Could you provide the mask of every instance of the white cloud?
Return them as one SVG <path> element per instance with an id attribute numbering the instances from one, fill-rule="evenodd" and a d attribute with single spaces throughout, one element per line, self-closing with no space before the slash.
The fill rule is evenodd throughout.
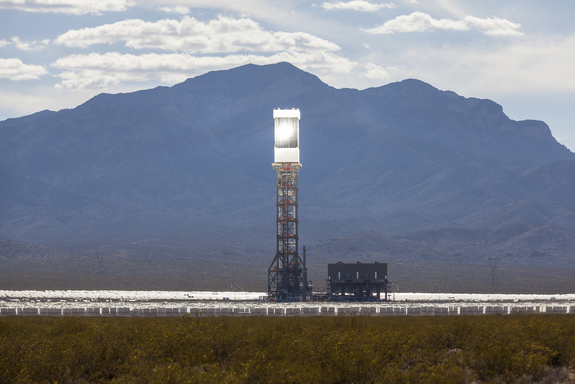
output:
<path id="1" fill-rule="evenodd" d="M 135 2 L 131 0 L 0 0 L 0 8 L 21 10 L 31 12 L 42 12 L 63 13 L 80 15 L 89 13 L 100 14 L 103 12 L 110 12 L 125 11 L 127 7 L 135 5 Z"/>
<path id="2" fill-rule="evenodd" d="M 179 5 L 177 6 L 172 6 L 158 7 L 157 9 L 164 12 L 168 13 L 185 14 L 189 14 L 190 12 L 190 8 L 186 6 Z"/>
<path id="3" fill-rule="evenodd" d="M 11 43 L 7 41 L 2 39 L 1 41 L 0 39 L 0 47 L 2 47 L 6 45 L 8 45 Z"/>
<path id="4" fill-rule="evenodd" d="M 8 59 L 0 59 L 0 78 L 3 78 L 13 80 L 25 80 L 38 79 L 40 75 L 44 75 L 48 73 L 44 67 L 36 65 L 29 65 L 25 64 L 19 59 L 13 58 Z"/>
<path id="5" fill-rule="evenodd" d="M 550 92 L 575 92 L 575 33 L 567 37 L 561 37 L 545 35 L 523 39 L 515 43 L 500 45 L 496 47 L 492 45 L 475 45 L 462 47 L 420 48 L 408 50 L 395 60 L 401 70 L 393 74 L 397 80 L 409 77 L 419 78 L 443 89 L 451 89 L 468 95 L 493 98 L 497 95 L 538 95 Z"/>
<path id="6" fill-rule="evenodd" d="M 50 41 L 49 39 L 46 39 L 39 41 L 26 42 L 22 41 L 17 37 L 12 37 L 12 42 L 17 49 L 26 51 L 35 50 L 46 48 Z"/>
<path id="7" fill-rule="evenodd" d="M 380 80 L 385 80 L 389 79 L 390 75 L 388 71 L 382 67 L 372 63 L 368 63 L 364 66 L 366 70 L 363 76 L 371 79 Z"/>
<path id="8" fill-rule="evenodd" d="M 491 35 L 516 36 L 523 35 L 523 33 L 517 31 L 521 26 L 520 24 L 511 22 L 505 19 L 501 19 L 496 17 L 482 19 L 471 16 L 467 16 L 463 18 L 467 23 L 476 27 L 476 28 L 484 30 L 485 34 Z"/>
<path id="9" fill-rule="evenodd" d="M 258 23 L 248 18 L 237 19 L 221 16 L 207 22 L 199 21 L 192 17 L 185 16 L 180 20 L 166 19 L 155 22 L 149 22 L 141 20 L 126 20 L 93 28 L 87 28 L 79 30 L 71 30 L 57 37 L 54 43 L 74 47 L 87 47 L 94 44 L 114 43 L 122 40 L 127 47 L 138 49 L 148 48 L 193 53 L 227 53 L 244 51 L 259 52 L 273 52 L 291 49 L 310 51 L 316 50 L 335 51 L 340 49 L 336 44 L 304 32 L 271 32 L 263 30 Z"/>
<path id="10" fill-rule="evenodd" d="M 331 3 L 325 2 L 320 5 L 323 9 L 332 10 L 336 9 L 341 10 L 346 10 L 348 9 L 363 12 L 373 12 L 383 8 L 387 8 L 394 9 L 398 7 L 393 3 L 383 3 L 377 4 L 373 3 L 363 0 L 354 0 L 347 2 L 341 2 Z"/>
<path id="11" fill-rule="evenodd" d="M 328 52 L 307 52 L 285 51 L 271 56 L 251 55 L 206 56 L 200 57 L 184 54 L 151 54 L 135 55 L 112 52 L 104 54 L 93 53 L 85 55 L 73 55 L 59 59 L 51 64 L 55 67 L 64 71 L 56 76 L 62 79 L 57 88 L 73 89 L 110 87 L 125 82 L 135 82 L 158 81 L 170 84 L 182 81 L 189 77 L 208 71 L 220 69 L 227 69 L 250 63 L 261 65 L 286 61 L 291 63 L 304 70 L 312 71 L 319 75 L 350 73 L 357 64 L 349 59 L 338 56 Z"/>
<path id="12" fill-rule="evenodd" d="M 438 20 L 434 19 L 428 14 L 420 12 L 415 12 L 411 14 L 399 16 L 392 20 L 386 22 L 380 26 L 365 31 L 372 34 L 388 34 L 398 32 L 419 32 L 435 28 L 457 30 L 467 30 L 468 26 L 466 22 L 462 20 L 458 21 L 443 19 Z"/>
<path id="13" fill-rule="evenodd" d="M 420 12 L 414 12 L 409 15 L 402 15 L 379 26 L 371 29 L 363 30 L 372 34 L 389 34 L 397 32 L 421 32 L 429 30 L 438 29 L 463 31 L 468 30 L 472 27 L 482 30 L 486 35 L 504 35 L 508 36 L 515 35 L 524 35 L 520 32 L 516 30 L 522 26 L 520 24 L 511 22 L 507 20 L 494 17 L 484 19 L 471 16 L 467 16 L 460 20 L 442 19 L 435 19 L 428 14 Z"/>

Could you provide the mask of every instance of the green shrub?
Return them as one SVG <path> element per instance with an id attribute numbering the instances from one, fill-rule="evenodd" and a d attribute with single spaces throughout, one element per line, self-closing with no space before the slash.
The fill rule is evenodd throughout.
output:
<path id="1" fill-rule="evenodd" d="M 243 318 L 200 318 L 189 316 L 178 318 L 137 318 L 23 317 L 0 318 L 0 383 L 29 382 L 33 383 L 132 382 L 167 383 L 397 383 L 542 382 L 561 375 L 568 377 L 575 362 L 575 318 L 568 315 L 513 315 L 509 316 L 407 317 L 306 317 L 284 318 L 251 317 Z"/>

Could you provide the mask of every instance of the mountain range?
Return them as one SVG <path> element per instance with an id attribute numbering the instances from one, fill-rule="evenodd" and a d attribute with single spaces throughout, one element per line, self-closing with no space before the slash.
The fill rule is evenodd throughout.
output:
<path id="1" fill-rule="evenodd" d="M 300 143 L 302 168 L 299 179 L 300 244 L 309 244 L 309 253 L 321 261 L 355 259 L 357 255 L 400 261 L 480 264 L 496 258 L 502 263 L 551 267 L 569 266 L 575 237 L 575 154 L 556 141 L 544 121 L 513 121 L 506 116 L 501 106 L 490 100 L 463 97 L 414 79 L 363 90 L 335 89 L 314 76 L 285 62 L 266 66 L 249 65 L 201 75 L 171 87 L 162 87 L 125 94 L 101 94 L 75 108 L 56 112 L 46 111 L 0 123 L 0 239 L 48 246 L 115 251 L 136 247 L 139 252 L 165 247 L 156 254 L 163 258 L 167 249 L 185 249 L 197 259 L 217 254 L 226 263 L 226 251 L 244 253 L 246 266 L 270 263 L 274 250 L 274 222 L 273 108 L 300 108 Z M 366 244 L 389 248 L 389 252 L 374 252 Z M 325 245 L 332 240 L 339 244 L 336 248 Z"/>

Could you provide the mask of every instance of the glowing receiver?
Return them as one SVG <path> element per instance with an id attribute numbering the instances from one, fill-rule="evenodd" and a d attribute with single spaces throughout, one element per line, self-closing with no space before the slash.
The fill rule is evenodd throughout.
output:
<path id="1" fill-rule="evenodd" d="M 280 109 L 276 109 L 273 111 L 274 125 L 274 163 L 299 163 L 300 159 L 299 154 L 299 127 L 300 113 L 299 109 L 284 110 Z"/>

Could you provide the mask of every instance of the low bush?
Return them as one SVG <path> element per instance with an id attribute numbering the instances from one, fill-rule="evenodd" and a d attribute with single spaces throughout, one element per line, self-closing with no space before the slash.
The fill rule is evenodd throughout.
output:
<path id="1" fill-rule="evenodd" d="M 0 383 L 28 382 L 33 383 L 143 382 L 154 383 L 464 383 L 472 382 L 516 383 L 574 381 L 572 368 L 575 363 L 575 317 L 568 315 L 511 315 L 504 316 L 412 317 L 305 317 L 283 318 L 252 317 L 242 318 L 198 318 L 191 316 L 176 318 L 136 318 L 22 317 L 0 318 Z"/>

